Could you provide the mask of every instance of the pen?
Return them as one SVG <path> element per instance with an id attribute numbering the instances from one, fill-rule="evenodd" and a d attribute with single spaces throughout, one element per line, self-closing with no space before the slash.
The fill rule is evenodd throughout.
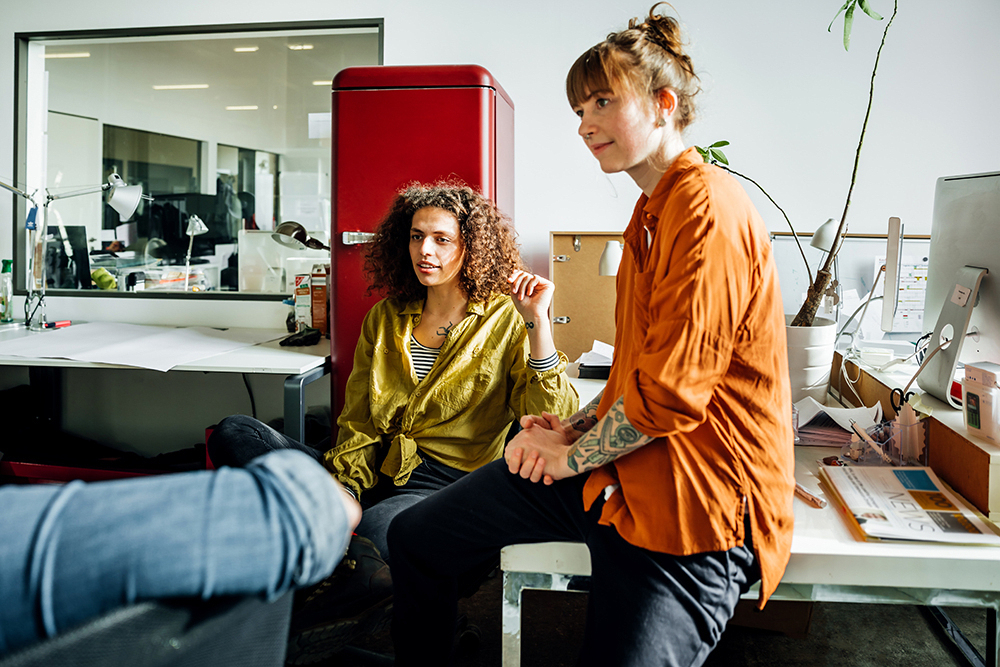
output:
<path id="1" fill-rule="evenodd" d="M 50 322 L 46 322 L 44 325 L 45 328 L 63 328 L 68 326 L 71 324 L 71 320 L 64 320 L 62 321 Z"/>
<path id="2" fill-rule="evenodd" d="M 826 507 L 827 503 L 824 499 L 818 497 L 807 491 L 802 485 L 797 482 L 795 489 L 795 495 L 812 507 L 820 509 Z"/>

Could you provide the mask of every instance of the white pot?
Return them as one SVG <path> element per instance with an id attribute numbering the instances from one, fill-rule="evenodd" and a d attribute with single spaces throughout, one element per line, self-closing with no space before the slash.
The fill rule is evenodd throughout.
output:
<path id="1" fill-rule="evenodd" d="M 824 403 L 829 384 L 835 345 L 836 323 L 828 319 L 816 317 L 813 326 L 808 327 L 790 326 L 790 322 L 794 319 L 794 315 L 786 315 L 786 332 L 788 352 L 789 372 L 791 383 L 792 401 L 796 402 L 809 395 L 819 402 Z"/>

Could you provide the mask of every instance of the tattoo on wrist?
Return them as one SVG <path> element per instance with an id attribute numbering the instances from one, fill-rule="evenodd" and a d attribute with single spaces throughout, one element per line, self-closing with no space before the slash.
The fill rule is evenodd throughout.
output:
<path id="1" fill-rule="evenodd" d="M 531 321 L 525 322 L 526 329 L 533 329 L 535 325 L 534 322 L 529 322 Z"/>
<path id="2" fill-rule="evenodd" d="M 437 331 L 437 335 L 444 337 L 448 336 L 452 327 L 453 327 L 453 323 L 449 320 L 449 325 L 445 326 L 438 327 Z"/>

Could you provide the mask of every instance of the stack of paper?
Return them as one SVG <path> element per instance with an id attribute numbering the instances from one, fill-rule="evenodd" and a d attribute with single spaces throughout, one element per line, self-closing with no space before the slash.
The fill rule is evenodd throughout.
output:
<path id="1" fill-rule="evenodd" d="M 810 397 L 806 397 L 795 404 L 799 412 L 799 424 L 797 444 L 808 446 L 831 446 L 842 447 L 851 441 L 851 421 L 857 422 L 860 427 L 866 429 L 876 424 L 881 418 L 881 406 L 877 403 L 873 408 L 835 408 L 823 405 Z"/>

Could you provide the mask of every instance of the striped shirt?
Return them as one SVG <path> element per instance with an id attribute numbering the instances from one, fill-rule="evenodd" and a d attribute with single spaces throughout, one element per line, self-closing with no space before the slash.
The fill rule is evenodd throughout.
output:
<path id="1" fill-rule="evenodd" d="M 429 373 L 440 353 L 440 348 L 431 348 L 420 344 L 412 334 L 410 340 L 410 351 L 415 374 L 419 380 L 423 380 Z M 529 356 L 528 364 L 531 369 L 537 372 L 543 372 L 555 368 L 560 362 L 559 353 L 555 352 L 547 358 L 542 360 L 537 360 Z"/>

